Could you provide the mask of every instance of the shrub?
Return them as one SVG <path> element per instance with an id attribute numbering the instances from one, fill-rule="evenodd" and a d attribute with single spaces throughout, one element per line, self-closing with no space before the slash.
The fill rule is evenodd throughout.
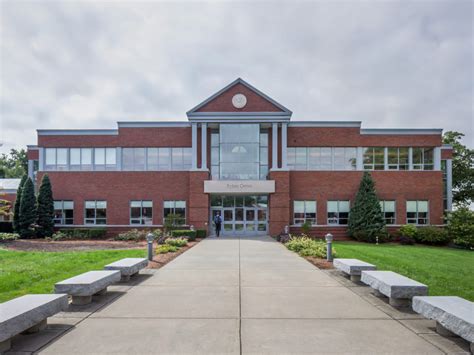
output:
<path id="1" fill-rule="evenodd" d="M 55 233 L 50 237 L 46 237 L 47 239 L 55 241 L 68 240 L 70 240 L 74 238 L 69 234 L 65 233 L 62 231 L 58 231 Z"/>
<path id="2" fill-rule="evenodd" d="M 34 224 L 37 218 L 37 210 L 36 201 L 33 182 L 30 178 L 27 178 L 22 188 L 21 199 L 20 203 L 19 216 L 19 228 L 18 232 L 22 238 L 33 238 L 36 233 L 34 229 Z"/>
<path id="3" fill-rule="evenodd" d="M 128 231 L 121 233 L 114 237 L 114 240 L 123 241 L 139 241 L 146 240 L 146 237 L 148 233 L 146 230 L 143 230 L 133 229 Z"/>
<path id="4" fill-rule="evenodd" d="M 51 182 L 47 174 L 45 174 L 42 179 L 37 198 L 37 237 L 49 237 L 53 235 L 54 231 L 54 205 Z"/>
<path id="5" fill-rule="evenodd" d="M 207 230 L 203 229 L 198 229 L 196 232 L 196 237 L 199 238 L 206 238 L 207 234 Z"/>
<path id="6" fill-rule="evenodd" d="M 0 221 L 0 233 L 13 233 L 13 231 L 14 231 L 12 222 L 6 221 Z"/>
<path id="7" fill-rule="evenodd" d="M 179 248 L 171 245 L 165 244 L 161 245 L 159 245 L 156 249 L 156 254 L 165 254 L 169 252 L 175 252 L 179 250 Z"/>
<path id="8" fill-rule="evenodd" d="M 380 243 L 384 243 L 389 241 L 391 237 L 389 233 L 385 230 L 381 230 L 374 233 L 369 237 L 366 231 L 355 231 L 352 236 L 357 240 L 363 242 L 376 243 L 376 242 Z"/>
<path id="9" fill-rule="evenodd" d="M 413 245 L 415 244 L 415 240 L 413 238 L 406 236 L 402 236 L 404 235 L 400 236 L 399 240 L 398 240 L 400 244 L 405 245 Z"/>
<path id="10" fill-rule="evenodd" d="M 311 229 L 311 223 L 309 221 L 305 221 L 301 226 L 301 231 L 302 229 L 303 234 L 309 234 L 309 233 Z"/>
<path id="11" fill-rule="evenodd" d="M 13 228 L 15 232 L 19 233 L 20 229 L 19 219 L 20 213 L 20 204 L 22 192 L 22 190 L 28 176 L 26 174 L 22 176 L 18 189 L 17 188 L 16 201 L 14 207 Z"/>
<path id="12" fill-rule="evenodd" d="M 6 241 L 15 240 L 19 238 L 19 235 L 16 233 L 0 233 L 0 241 Z"/>
<path id="13" fill-rule="evenodd" d="M 417 232 L 415 236 L 415 240 L 420 243 L 434 245 L 443 245 L 447 244 L 450 240 L 448 233 L 442 228 L 438 228 L 433 226 L 428 226 L 424 227 L 420 227 Z"/>
<path id="14" fill-rule="evenodd" d="M 293 251 L 297 253 L 302 256 L 310 256 L 318 258 L 327 258 L 326 242 L 321 240 L 315 240 L 310 238 L 303 234 L 302 236 L 297 237 L 291 236 L 289 241 L 285 245 L 288 249 Z M 336 256 L 336 252 L 333 248 L 333 256 Z"/>
<path id="15" fill-rule="evenodd" d="M 185 237 L 190 241 L 194 241 L 196 238 L 196 234 L 198 233 L 194 230 L 175 230 L 171 231 L 171 237 Z"/>
<path id="16" fill-rule="evenodd" d="M 107 232 L 105 228 L 95 228 L 93 229 L 61 229 L 60 231 L 65 234 L 66 234 L 71 237 L 68 239 L 99 239 L 105 236 Z"/>
<path id="17" fill-rule="evenodd" d="M 465 207 L 463 207 L 453 212 L 449 213 L 448 218 L 448 231 L 450 236 L 455 244 L 461 247 L 473 249 L 474 247 L 474 212 Z"/>
<path id="18" fill-rule="evenodd" d="M 177 247 L 181 247 L 186 246 L 188 241 L 186 238 L 179 237 L 177 238 L 169 238 L 165 240 L 165 244 Z"/>
<path id="19" fill-rule="evenodd" d="M 401 226 L 399 232 L 402 237 L 408 237 L 414 239 L 416 235 L 418 230 L 415 225 L 410 224 L 406 224 L 406 225 Z"/>

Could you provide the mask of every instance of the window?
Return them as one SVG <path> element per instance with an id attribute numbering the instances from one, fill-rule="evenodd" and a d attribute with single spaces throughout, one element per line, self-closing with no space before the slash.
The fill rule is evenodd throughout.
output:
<path id="1" fill-rule="evenodd" d="M 68 171 L 78 171 L 82 170 L 86 171 L 91 170 L 116 170 L 116 148 L 45 148 L 45 170 Z"/>
<path id="2" fill-rule="evenodd" d="M 380 204 L 382 212 L 384 216 L 385 221 L 387 225 L 392 225 L 396 223 L 396 218 L 395 201 L 380 201 Z"/>
<path id="3" fill-rule="evenodd" d="M 145 171 L 145 148 L 122 148 L 122 166 L 123 170 L 130 171 Z"/>
<path id="4" fill-rule="evenodd" d="M 61 225 L 70 225 L 74 224 L 74 201 L 65 201 L 59 200 L 61 201 L 54 201 L 54 224 Z"/>
<path id="5" fill-rule="evenodd" d="M 94 148 L 94 170 L 102 171 L 105 170 L 116 170 L 116 148 Z"/>
<path id="6" fill-rule="evenodd" d="M 434 149 L 432 148 L 419 148 L 415 147 L 414 149 L 413 147 L 413 170 L 433 170 L 434 168 Z"/>
<path id="7" fill-rule="evenodd" d="M 163 216 L 165 220 L 169 215 L 174 215 L 176 216 L 173 221 L 174 224 L 179 225 L 184 225 L 186 220 L 186 201 L 164 201 L 164 211 Z"/>
<path id="8" fill-rule="evenodd" d="M 107 208 L 107 201 L 85 201 L 85 215 L 84 224 L 90 224 L 103 225 L 107 224 L 106 212 Z"/>
<path id="9" fill-rule="evenodd" d="M 219 165 L 220 161 L 219 146 L 219 131 L 217 130 L 212 130 L 211 133 L 211 175 L 213 180 L 218 180 L 219 178 Z"/>
<path id="10" fill-rule="evenodd" d="M 260 166 L 260 172 L 259 174 L 260 180 L 267 180 L 268 170 L 268 130 L 264 129 L 263 128 L 260 132 L 260 148 L 259 152 Z"/>
<path id="11" fill-rule="evenodd" d="M 363 158 L 364 170 L 384 170 L 385 165 L 384 160 L 384 147 L 369 147 L 364 149 Z"/>
<path id="12" fill-rule="evenodd" d="M 347 225 L 349 216 L 350 206 L 350 201 L 327 201 L 327 212 L 328 224 L 333 225 Z"/>
<path id="13" fill-rule="evenodd" d="M 130 201 L 130 224 L 133 225 L 137 224 L 142 225 L 152 225 L 152 216 L 153 212 L 152 201 Z"/>
<path id="14" fill-rule="evenodd" d="M 287 150 L 287 162 L 290 170 L 356 170 L 356 148 L 352 147 L 289 147 Z"/>
<path id="15" fill-rule="evenodd" d="M 413 224 L 424 225 L 429 224 L 428 201 L 406 201 L 407 224 Z"/>
<path id="16" fill-rule="evenodd" d="M 55 170 L 56 168 L 56 149 L 54 148 L 46 148 L 45 151 L 45 170 Z"/>
<path id="17" fill-rule="evenodd" d="M 308 221 L 312 225 L 316 225 L 316 201 L 298 201 L 294 200 L 293 203 L 293 223 L 296 225 L 301 225 Z"/>
<path id="18" fill-rule="evenodd" d="M 387 149 L 388 151 L 388 170 L 409 170 L 409 148 L 405 147 L 397 148 L 391 147 Z"/>
<path id="19" fill-rule="evenodd" d="M 68 170 L 68 148 L 45 148 L 45 170 L 50 170 L 63 171 Z"/>

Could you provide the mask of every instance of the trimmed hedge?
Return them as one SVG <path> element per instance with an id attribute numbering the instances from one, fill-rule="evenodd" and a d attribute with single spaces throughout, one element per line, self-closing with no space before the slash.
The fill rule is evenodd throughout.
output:
<path id="1" fill-rule="evenodd" d="M 71 239 L 98 239 L 103 238 L 106 234 L 107 230 L 104 228 L 95 228 L 91 229 L 61 229 L 60 232 L 70 236 Z"/>
<path id="2" fill-rule="evenodd" d="M 439 228 L 431 226 L 424 227 L 419 227 L 416 234 L 414 238 L 417 242 L 425 244 L 434 245 L 445 245 L 449 243 L 451 239 L 448 234 L 443 228 Z"/>
<path id="3" fill-rule="evenodd" d="M 199 238 L 206 238 L 207 234 L 207 230 L 203 229 L 198 229 L 196 232 L 196 237 Z"/>
<path id="4" fill-rule="evenodd" d="M 185 237 L 190 241 L 194 241 L 196 238 L 197 234 L 196 230 L 173 230 L 172 232 L 171 230 L 171 235 L 173 238 L 180 237 Z"/>

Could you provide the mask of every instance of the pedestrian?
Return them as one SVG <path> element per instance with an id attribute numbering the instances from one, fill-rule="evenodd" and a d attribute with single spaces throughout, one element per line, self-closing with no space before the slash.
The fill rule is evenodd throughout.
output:
<path id="1" fill-rule="evenodd" d="M 220 216 L 220 212 L 217 212 L 217 213 L 214 218 L 215 229 L 216 237 L 219 237 L 220 235 L 222 221 L 222 217 Z"/>

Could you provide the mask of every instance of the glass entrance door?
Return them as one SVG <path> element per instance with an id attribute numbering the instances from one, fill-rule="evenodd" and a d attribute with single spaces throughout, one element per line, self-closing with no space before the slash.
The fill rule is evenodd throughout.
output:
<path id="1" fill-rule="evenodd" d="M 222 231 L 222 235 L 247 235 L 266 234 L 268 229 L 268 196 L 223 196 L 213 195 L 211 198 L 211 225 L 215 231 L 213 222 L 216 215 L 220 214 L 223 220 Z"/>

